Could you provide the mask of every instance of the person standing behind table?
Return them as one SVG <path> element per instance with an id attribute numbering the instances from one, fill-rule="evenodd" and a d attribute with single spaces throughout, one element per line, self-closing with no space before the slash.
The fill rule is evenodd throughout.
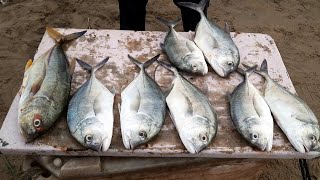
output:
<path id="1" fill-rule="evenodd" d="M 146 6 L 148 2 L 148 0 L 118 0 L 119 1 L 120 19 L 120 30 L 127 30 L 144 31 L 145 29 Z M 189 31 L 195 31 L 196 26 L 197 24 L 200 20 L 200 14 L 194 10 L 181 6 L 176 3 L 181 2 L 189 2 L 198 3 L 201 1 L 199 0 L 173 0 L 174 4 L 180 8 L 182 17 L 184 31 L 188 32 Z M 209 0 L 204 10 L 205 15 L 207 16 L 207 9 L 209 5 Z"/>

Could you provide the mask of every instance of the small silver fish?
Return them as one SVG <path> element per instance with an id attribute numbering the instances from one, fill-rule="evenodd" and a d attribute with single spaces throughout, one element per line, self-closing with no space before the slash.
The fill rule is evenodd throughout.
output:
<path id="1" fill-rule="evenodd" d="M 272 113 L 277 123 L 282 130 L 286 135 L 289 140 L 296 150 L 302 153 L 312 151 L 320 151 L 320 141 L 319 143 L 320 135 L 319 122 L 318 120 L 312 111 L 304 101 L 296 95 L 290 92 L 285 89 L 280 85 L 271 79 L 271 78 L 268 74 L 267 60 L 263 60 L 260 71 L 255 71 L 262 75 L 266 80 L 264 97 L 271 110 Z"/>
<path id="2" fill-rule="evenodd" d="M 175 126 L 184 145 L 189 152 L 193 154 L 198 153 L 208 146 L 211 142 L 217 133 L 218 121 L 215 113 L 208 98 L 196 87 L 191 83 L 179 74 L 176 68 L 170 65 L 164 63 L 160 61 L 157 62 L 174 73 L 176 78 L 174 79 L 170 89 L 171 89 L 166 98 L 167 105 L 169 108 L 171 117 Z"/>
<path id="3" fill-rule="evenodd" d="M 232 96 L 228 95 L 230 103 L 230 108 L 232 120 L 235 126 L 239 132 L 249 143 L 258 148 L 262 151 L 271 151 L 272 147 L 273 139 L 273 119 L 269 108 L 267 104 L 260 93 L 249 80 L 248 76 L 255 70 L 256 66 L 250 68 L 245 72 L 240 71 L 244 75 L 245 79 L 242 83 L 237 86 L 231 95 Z"/>
<path id="4" fill-rule="evenodd" d="M 73 137 L 80 143 L 84 146 L 91 149 L 98 151 L 107 151 L 110 145 L 112 137 L 114 117 L 113 112 L 113 106 L 115 93 L 114 88 L 111 93 L 96 77 L 94 73 L 108 61 L 109 57 L 108 57 L 93 67 L 83 61 L 77 59 L 77 62 L 85 69 L 91 72 L 91 76 L 75 93 L 69 103 L 67 115 L 67 121 L 69 129 Z"/>
<path id="5" fill-rule="evenodd" d="M 20 130 L 26 141 L 29 142 L 41 134 L 47 131 L 51 127 L 61 114 L 61 113 L 66 106 L 68 102 L 71 85 L 71 80 L 74 69 L 75 61 L 73 61 L 70 65 L 63 50 L 62 45 L 67 42 L 82 36 L 87 31 L 78 32 L 64 36 L 52 28 L 47 28 L 48 34 L 55 39 L 57 43 L 51 48 L 32 63 L 28 61 L 22 84 L 20 91 L 21 96 L 19 102 L 19 112 L 18 117 Z"/>
<path id="6" fill-rule="evenodd" d="M 147 73 L 144 69 L 157 60 L 160 55 L 158 55 L 147 61 L 143 63 L 140 62 L 129 55 L 128 54 L 129 59 L 140 68 L 140 72 L 138 76 L 122 91 L 121 96 L 120 120 L 122 137 L 124 145 L 126 149 L 133 149 L 139 145 L 145 143 L 155 136 L 159 132 L 163 125 L 166 111 L 165 98 L 159 86 Z"/>
<path id="7" fill-rule="evenodd" d="M 164 43 L 165 44 L 161 44 L 162 49 L 166 52 L 171 62 L 178 68 L 182 70 L 187 72 L 199 74 L 204 75 L 208 73 L 208 68 L 202 52 L 196 45 L 194 42 L 184 37 L 178 33 L 174 30 L 174 26 L 181 20 L 179 19 L 171 22 L 163 19 L 159 17 L 157 17 L 158 20 L 163 23 L 169 27 L 169 30 L 165 38 Z"/>
<path id="8" fill-rule="evenodd" d="M 225 30 L 224 30 L 214 23 L 208 20 L 203 12 L 203 10 L 206 5 L 208 0 L 201 0 L 199 4 L 188 2 L 179 2 L 178 4 L 195 10 L 200 13 L 201 19 L 197 26 L 194 41 L 196 44 L 202 51 L 206 59 L 211 66 L 218 75 L 222 77 L 225 77 L 232 72 L 236 70 L 240 62 L 240 57 L 238 49 L 231 37 L 229 27 L 227 23 L 225 23 Z"/>

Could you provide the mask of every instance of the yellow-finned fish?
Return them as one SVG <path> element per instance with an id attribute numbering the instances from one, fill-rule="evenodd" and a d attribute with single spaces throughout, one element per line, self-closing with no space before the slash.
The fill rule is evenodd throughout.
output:
<path id="1" fill-rule="evenodd" d="M 79 37 L 83 35 L 86 31 L 78 32 L 64 36 L 52 28 L 47 28 L 47 31 L 50 36 L 55 39 L 57 43 L 50 49 L 43 54 L 38 58 L 32 62 L 28 61 L 20 93 L 18 120 L 20 129 L 27 142 L 31 141 L 39 135 L 43 133 L 52 126 L 67 104 L 71 87 L 71 79 L 75 64 L 73 60 L 70 65 L 62 48 L 63 44 Z"/>

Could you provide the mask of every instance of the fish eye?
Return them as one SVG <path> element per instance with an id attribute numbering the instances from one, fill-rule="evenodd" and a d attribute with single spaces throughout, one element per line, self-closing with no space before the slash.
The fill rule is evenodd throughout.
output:
<path id="1" fill-rule="evenodd" d="M 197 65 L 193 64 L 192 67 L 195 71 L 196 67 L 197 69 Z"/>
<path id="2" fill-rule="evenodd" d="M 313 134 L 312 136 L 311 134 L 310 139 L 312 142 L 316 141 L 316 138 Z"/>
<path id="3" fill-rule="evenodd" d="M 200 137 L 203 142 L 207 142 L 207 138 L 208 139 L 206 135 L 201 135 Z"/>
<path id="4" fill-rule="evenodd" d="M 93 136 L 91 135 L 86 135 L 85 138 L 85 143 L 90 144 L 92 142 Z"/>
<path id="5" fill-rule="evenodd" d="M 145 139 L 147 136 L 146 132 L 145 131 L 141 131 L 139 132 L 139 136 L 141 139 Z"/>
<path id="6" fill-rule="evenodd" d="M 257 140 L 259 136 L 257 136 L 259 135 L 255 133 L 251 133 L 251 139 L 256 140 Z"/>
<path id="7" fill-rule="evenodd" d="M 228 62 L 227 65 L 230 66 L 234 66 L 234 63 L 232 62 Z"/>
<path id="8" fill-rule="evenodd" d="M 40 119 L 35 119 L 33 122 L 34 127 L 38 128 L 38 127 L 42 126 L 40 125 L 42 124 Z"/>

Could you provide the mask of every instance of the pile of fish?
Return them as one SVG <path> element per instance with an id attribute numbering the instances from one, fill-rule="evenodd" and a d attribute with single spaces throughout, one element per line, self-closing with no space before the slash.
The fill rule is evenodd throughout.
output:
<path id="1" fill-rule="evenodd" d="M 236 71 L 244 76 L 244 81 L 237 86 L 232 93 L 227 94 L 230 104 L 231 117 L 234 125 L 245 140 L 262 151 L 271 151 L 273 140 L 273 117 L 297 151 L 302 152 L 320 150 L 319 137 L 320 139 L 319 123 L 312 111 L 303 100 L 286 90 L 270 78 L 267 71 L 267 61 L 262 62 L 261 70 L 242 64 L 249 69 L 245 71 L 239 68 L 240 58 L 238 49 L 231 37 L 228 24 L 222 29 L 204 16 L 203 9 L 208 0 L 203 0 L 198 4 L 183 2 L 178 4 L 200 12 L 201 18 L 192 41 L 175 32 L 174 27 L 180 20 L 168 21 L 158 17 L 157 19 L 168 26 L 169 30 L 161 46 L 172 64 L 168 64 L 158 59 L 160 54 L 142 63 L 128 54 L 128 59 L 140 68 L 140 72 L 131 83 L 121 90 L 121 102 L 118 106 L 123 144 L 126 149 L 133 149 L 140 145 L 148 142 L 158 134 L 164 123 L 167 106 L 172 120 L 185 147 L 191 153 L 198 153 L 204 149 L 211 143 L 218 132 L 218 119 L 210 101 L 203 92 L 180 74 L 178 70 L 190 73 L 204 75 L 208 73 L 208 67 L 206 61 L 219 76 L 225 77 L 232 72 Z M 53 29 L 48 28 L 47 33 L 58 42 L 50 49 L 37 59 L 27 63 L 22 85 L 20 90 L 19 111 L 18 119 L 21 132 L 28 143 L 51 127 L 67 106 L 67 123 L 71 134 L 79 143 L 88 148 L 98 151 L 107 151 L 110 146 L 113 132 L 114 116 L 113 112 L 115 89 L 109 90 L 96 78 L 95 73 L 107 63 L 109 57 L 94 65 L 90 65 L 79 59 L 74 59 L 69 63 L 61 45 L 84 35 L 85 31 L 64 36 Z M 155 62 L 174 73 L 174 78 L 169 88 L 164 92 L 153 78 L 147 73 L 146 69 Z M 69 102 L 69 97 L 71 86 L 71 81 L 76 61 L 84 69 L 90 73 L 90 77 L 73 95 Z M 249 80 L 249 75 L 255 72 L 266 78 L 265 89 L 263 95 Z"/>

